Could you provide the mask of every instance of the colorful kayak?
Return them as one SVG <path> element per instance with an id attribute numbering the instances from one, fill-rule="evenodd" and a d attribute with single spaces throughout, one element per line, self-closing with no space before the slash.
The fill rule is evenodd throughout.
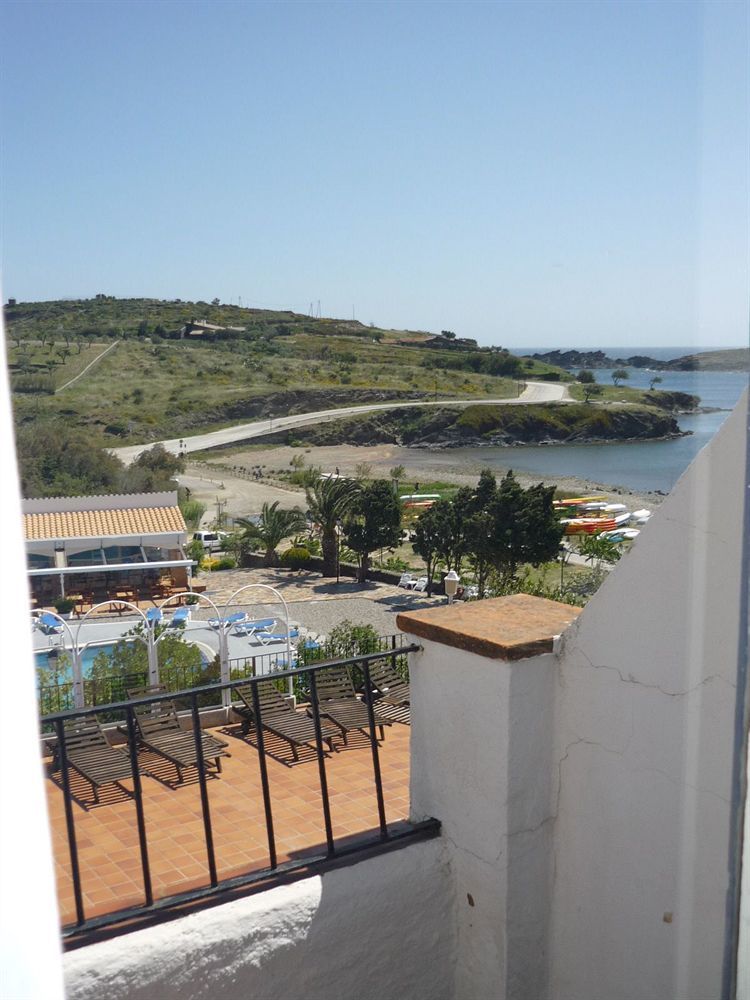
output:
<path id="1" fill-rule="evenodd" d="M 606 531 L 611 531 L 617 528 L 617 524 L 614 518 L 609 518 L 577 517 L 579 518 L 562 519 L 565 529 L 565 534 L 576 534 L 585 533 L 589 534 L 600 533 Z"/>

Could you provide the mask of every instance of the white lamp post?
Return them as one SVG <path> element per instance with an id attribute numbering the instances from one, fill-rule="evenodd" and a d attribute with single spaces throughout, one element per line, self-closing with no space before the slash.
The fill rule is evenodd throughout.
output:
<path id="1" fill-rule="evenodd" d="M 449 605 L 453 603 L 460 581 L 459 575 L 453 569 L 446 574 L 444 578 L 444 586 Z"/>

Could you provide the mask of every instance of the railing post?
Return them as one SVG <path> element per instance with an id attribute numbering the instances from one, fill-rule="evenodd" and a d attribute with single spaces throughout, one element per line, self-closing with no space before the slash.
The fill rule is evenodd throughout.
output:
<path id="1" fill-rule="evenodd" d="M 143 881 L 146 906 L 151 906 L 153 902 L 153 895 L 145 820 L 138 754 L 138 744 L 134 713 L 133 709 L 129 707 L 126 711 L 126 720 L 128 743 L 134 789 L 134 795 Z"/>
<path id="2" fill-rule="evenodd" d="M 195 743 L 196 759 L 196 767 L 198 772 L 201 802 L 208 867 L 211 886 L 215 887 L 218 881 L 215 857 L 212 826 L 208 793 L 206 782 L 206 769 L 203 754 L 203 745 L 197 696 L 193 693 L 191 698 L 193 738 Z"/>
<path id="3" fill-rule="evenodd" d="M 82 668 L 80 654 L 77 645 L 73 645 L 72 654 L 73 693 L 73 701 L 75 709 L 83 709 L 85 706 L 85 697 Z"/>
<path id="4" fill-rule="evenodd" d="M 149 685 L 159 685 L 159 675 L 158 652 L 154 639 L 153 626 L 149 626 L 149 632 L 147 644 Z"/>
<path id="5" fill-rule="evenodd" d="M 373 768 L 381 839 L 386 840 L 388 835 L 380 765 L 375 716 L 373 704 L 373 691 L 368 660 L 362 660 L 361 665 L 364 677 L 364 699 L 367 708 L 373 764 Z"/>
<path id="6" fill-rule="evenodd" d="M 265 754 L 265 749 L 260 700 L 258 689 L 258 682 L 252 682 L 253 713 L 255 717 L 255 726 L 264 805 L 270 864 L 271 868 L 277 868 L 277 858 L 270 791 Z"/>
<path id="7" fill-rule="evenodd" d="M 222 684 L 229 684 L 231 673 L 228 654 L 228 638 L 227 633 L 228 625 L 222 622 L 219 629 L 220 671 L 220 680 Z M 231 706 L 231 690 L 225 687 L 222 691 L 222 706 L 227 709 Z"/>
<path id="8" fill-rule="evenodd" d="M 309 672 L 310 700 L 313 716 L 313 720 L 316 737 L 315 741 L 319 768 L 319 776 L 328 854 L 333 855 L 335 851 L 326 772 L 319 704 L 315 671 Z"/>
<path id="9" fill-rule="evenodd" d="M 66 742 L 63 721 L 58 719 L 55 723 L 57 738 L 57 755 L 60 768 L 64 808 L 71 868 L 71 875 L 76 913 L 76 921 L 79 926 L 84 923 L 85 919 L 74 817 L 72 807 L 72 794 L 70 789 Z"/>

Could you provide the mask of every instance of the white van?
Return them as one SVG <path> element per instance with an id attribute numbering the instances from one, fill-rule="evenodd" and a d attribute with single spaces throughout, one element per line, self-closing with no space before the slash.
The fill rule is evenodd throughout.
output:
<path id="1" fill-rule="evenodd" d="M 228 532 L 218 531 L 196 531 L 193 536 L 193 540 L 202 541 L 204 551 L 208 553 L 218 553 L 222 551 L 222 542 L 228 536 Z"/>

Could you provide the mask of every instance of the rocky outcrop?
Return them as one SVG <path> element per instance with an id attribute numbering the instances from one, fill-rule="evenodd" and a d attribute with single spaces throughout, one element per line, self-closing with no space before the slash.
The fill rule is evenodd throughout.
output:
<path id="1" fill-rule="evenodd" d="M 701 397 L 691 394 L 682 392 L 661 390 L 644 393 L 644 398 L 648 398 L 648 404 L 673 413 L 686 413 L 695 412 L 699 407 Z"/>
<path id="2" fill-rule="evenodd" d="M 652 408 L 635 406 L 618 408 L 593 404 L 557 404 L 510 406 L 478 404 L 464 408 L 444 407 L 424 409 L 400 409 L 330 422 L 311 428 L 300 428 L 263 438 L 267 443 L 289 443 L 313 445 L 330 445 L 343 444 L 366 445 L 387 443 L 413 447 L 440 448 L 475 446 L 511 446 L 517 444 L 570 443 L 660 439 L 678 436 L 682 433 L 673 415 Z"/>

